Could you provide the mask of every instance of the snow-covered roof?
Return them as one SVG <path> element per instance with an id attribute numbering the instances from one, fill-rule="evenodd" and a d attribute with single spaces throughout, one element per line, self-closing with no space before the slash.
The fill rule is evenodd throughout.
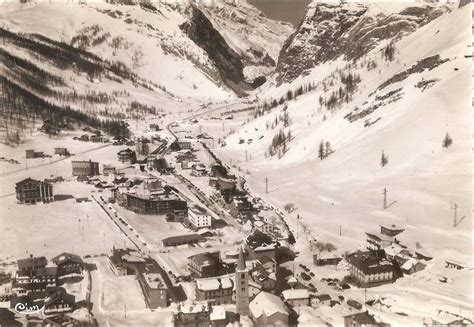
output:
<path id="1" fill-rule="evenodd" d="M 283 297 L 286 301 L 287 300 L 305 299 L 309 298 L 309 293 L 307 289 L 289 289 L 282 292 Z"/>
<path id="2" fill-rule="evenodd" d="M 409 270 L 414 266 L 416 265 L 417 261 L 416 259 L 412 258 L 408 259 L 402 266 L 401 269 L 405 270 Z"/>
<path id="3" fill-rule="evenodd" d="M 213 321 L 218 320 L 222 320 L 226 319 L 226 312 L 224 307 L 222 306 L 212 306 L 212 311 L 210 315 L 210 320 Z"/>
<path id="4" fill-rule="evenodd" d="M 161 274 L 157 273 L 145 273 L 144 276 L 148 285 L 153 289 L 161 288 L 165 288 L 166 287 L 162 278 Z"/>
<path id="5" fill-rule="evenodd" d="M 212 278 L 210 279 L 200 279 L 196 280 L 196 286 L 198 290 L 208 291 L 211 290 L 215 290 L 219 289 L 220 285 L 220 283 L 218 279 L 216 278 Z"/>
<path id="6" fill-rule="evenodd" d="M 398 254 L 403 250 L 403 246 L 402 248 L 399 244 L 393 243 L 395 244 L 392 244 L 388 247 L 384 248 L 385 253 L 388 255 L 393 257 Z"/>
<path id="7" fill-rule="evenodd" d="M 228 289 L 233 287 L 233 283 L 230 277 L 228 276 L 222 276 L 224 277 L 215 278 L 197 279 L 196 282 L 196 286 L 198 290 L 207 291 L 209 291 L 221 289 Z"/>
<path id="8" fill-rule="evenodd" d="M 198 302 L 187 302 L 178 304 L 178 312 L 187 313 L 205 312 L 209 311 L 209 307 L 207 302 L 205 301 L 202 301 Z"/>
<path id="9" fill-rule="evenodd" d="M 288 311 L 285 306 L 282 300 L 277 296 L 267 292 L 262 291 L 256 296 L 249 306 L 251 313 L 254 318 L 258 318 L 265 314 L 268 318 L 276 313 L 280 313 L 288 315 Z"/>

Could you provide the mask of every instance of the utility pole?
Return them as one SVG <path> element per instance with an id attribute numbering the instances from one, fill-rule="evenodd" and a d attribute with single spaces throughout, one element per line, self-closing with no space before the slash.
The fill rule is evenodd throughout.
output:
<path id="1" fill-rule="evenodd" d="M 388 189 L 384 188 L 383 193 L 384 197 L 383 206 L 384 209 L 387 209 L 387 190 Z"/>
<path id="2" fill-rule="evenodd" d="M 459 224 L 466 216 L 461 217 L 458 221 L 457 216 L 457 212 L 458 206 L 455 202 L 453 209 L 454 209 L 454 219 L 453 226 L 456 227 L 458 226 L 456 225 L 460 225 Z"/>
<path id="3" fill-rule="evenodd" d="M 245 159 L 247 163 L 248 161 L 248 151 L 246 148 L 245 153 Z"/>
<path id="4" fill-rule="evenodd" d="M 265 177 L 265 194 L 268 194 L 268 177 Z"/>

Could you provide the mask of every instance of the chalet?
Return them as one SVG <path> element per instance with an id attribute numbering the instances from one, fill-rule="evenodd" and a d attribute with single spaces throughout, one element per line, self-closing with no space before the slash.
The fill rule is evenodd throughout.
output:
<path id="1" fill-rule="evenodd" d="M 209 183 L 209 187 L 210 186 L 214 187 L 219 190 L 223 190 L 236 189 L 237 183 L 238 182 L 234 179 L 223 177 L 217 176 L 219 177 L 210 177 Z"/>
<path id="2" fill-rule="evenodd" d="M 28 272 L 34 270 L 38 268 L 42 268 L 46 267 L 47 263 L 47 261 L 45 257 L 44 256 L 40 257 L 33 257 L 32 254 L 29 258 L 17 260 L 18 270 L 21 271 Z"/>
<path id="3" fill-rule="evenodd" d="M 295 307 L 309 306 L 309 293 L 307 289 L 287 289 L 289 290 L 284 290 L 282 293 L 283 300 L 289 305 L 294 308 Z"/>
<path id="4" fill-rule="evenodd" d="M 361 312 L 345 316 L 344 319 L 344 327 L 350 327 L 369 326 L 378 326 L 378 324 L 374 317 L 367 312 L 369 311 L 363 311 L 365 312 Z"/>
<path id="5" fill-rule="evenodd" d="M 84 134 L 80 136 L 79 139 L 81 141 L 83 141 L 88 142 L 89 140 L 89 136 L 86 134 Z"/>
<path id="6" fill-rule="evenodd" d="M 153 309 L 160 307 L 168 307 L 168 289 L 158 268 L 155 262 L 150 261 L 143 265 L 139 265 L 135 266 L 137 278 L 141 287 L 145 300 L 147 307 Z"/>
<path id="7" fill-rule="evenodd" d="M 177 311 L 174 315 L 173 319 L 174 323 L 174 327 L 208 327 L 210 324 L 210 307 L 207 302 L 189 302 L 185 303 L 179 303 L 177 306 Z"/>
<path id="8" fill-rule="evenodd" d="M 196 300 L 201 301 L 208 301 L 212 305 L 231 304 L 232 302 L 234 283 L 230 277 L 226 276 L 216 277 L 204 279 L 196 279 Z"/>
<path id="9" fill-rule="evenodd" d="M 188 235 L 173 236 L 166 238 L 162 239 L 162 246 L 166 247 L 171 246 L 176 246 L 188 244 L 188 245 L 193 244 L 197 244 L 197 243 L 205 241 L 204 237 L 198 234 L 186 234 Z"/>
<path id="10" fill-rule="evenodd" d="M 12 284 L 12 293 L 18 296 L 29 295 L 32 293 L 44 292 L 48 289 L 57 286 L 57 267 L 37 267 L 30 270 L 18 270 L 15 276 L 14 280 Z"/>
<path id="11" fill-rule="evenodd" d="M 342 257 L 336 254 L 330 253 L 321 253 L 317 254 L 313 254 L 313 263 L 317 266 L 336 265 L 340 264 L 339 263 L 342 259 Z"/>
<path id="12" fill-rule="evenodd" d="M 122 163 L 127 163 L 132 164 L 136 163 L 137 159 L 136 156 L 136 152 L 128 148 L 126 149 L 120 150 L 117 154 L 118 161 L 119 161 Z"/>
<path id="13" fill-rule="evenodd" d="M 259 220 L 258 220 L 254 222 L 254 227 L 264 233 L 269 234 L 273 234 L 274 230 L 275 229 L 273 224 L 270 224 L 266 222 Z"/>
<path id="14" fill-rule="evenodd" d="M 276 283 L 276 276 L 274 272 L 270 272 L 264 269 L 262 265 L 258 264 L 250 271 L 251 279 L 258 285 L 260 289 L 267 291 L 272 291 L 275 289 Z"/>
<path id="15" fill-rule="evenodd" d="M 197 177 L 205 176 L 207 174 L 206 167 L 205 165 L 201 163 L 196 163 L 198 164 L 193 164 L 191 168 L 191 175 Z"/>
<path id="16" fill-rule="evenodd" d="M 71 162 L 72 166 L 72 172 L 73 176 L 84 177 L 94 176 L 99 175 L 99 164 L 100 163 L 89 160 L 87 161 L 73 161 Z"/>
<path id="17" fill-rule="evenodd" d="M 276 259 L 265 256 L 262 256 L 258 258 L 258 263 L 266 270 L 270 272 L 275 272 L 276 270 L 277 265 L 275 260 Z"/>
<path id="18" fill-rule="evenodd" d="M 252 204 L 248 199 L 247 197 L 243 196 L 241 197 L 234 197 L 231 202 L 230 209 L 231 214 L 235 217 L 242 217 L 248 219 L 249 219 L 255 214 L 259 212 L 254 208 Z"/>
<path id="19" fill-rule="evenodd" d="M 376 286 L 393 282 L 395 277 L 393 264 L 386 259 L 369 251 L 359 251 L 351 254 L 346 258 L 350 267 L 350 275 L 359 286 L 364 287 L 369 287 Z"/>
<path id="20" fill-rule="evenodd" d="M 276 258 L 275 257 L 276 248 L 280 245 L 274 241 L 272 237 L 268 235 L 257 230 L 251 233 L 244 241 L 245 245 L 246 252 L 247 251 L 256 258 L 267 257 L 272 259 Z"/>
<path id="21" fill-rule="evenodd" d="M 45 203 L 54 201 L 53 188 L 51 184 L 40 181 L 34 180 L 30 178 L 27 178 L 15 184 L 16 198 L 19 203 L 27 203 L 34 204 L 37 202 L 41 202 Z"/>
<path id="22" fill-rule="evenodd" d="M 427 266 L 423 263 L 413 258 L 410 258 L 400 267 L 403 273 L 407 275 L 410 275 L 417 272 L 425 269 L 426 267 Z"/>
<path id="23" fill-rule="evenodd" d="M 44 301 L 44 314 L 56 314 L 61 313 L 70 312 L 74 311 L 75 307 L 75 296 L 67 293 L 65 289 L 60 287 L 49 291 L 47 296 Z"/>
<path id="24" fill-rule="evenodd" d="M 331 305 L 332 298 L 331 297 L 329 294 L 319 294 L 315 296 L 312 296 L 311 299 L 311 305 L 316 307 L 324 305 L 329 306 Z"/>
<path id="25" fill-rule="evenodd" d="M 58 276 L 73 274 L 82 274 L 84 267 L 84 263 L 80 256 L 75 254 L 67 253 L 63 253 L 51 259 L 52 262 L 55 263 L 58 268 Z"/>
<path id="26" fill-rule="evenodd" d="M 367 240 L 367 248 L 370 250 L 381 250 L 397 242 L 396 241 L 392 236 L 390 236 L 380 233 L 374 232 L 376 233 L 370 233 L 366 232 Z"/>
<path id="27" fill-rule="evenodd" d="M 406 230 L 393 224 L 389 225 L 381 225 L 381 234 L 386 235 L 392 237 L 394 237 L 405 231 Z"/>
<path id="28" fill-rule="evenodd" d="M 396 257 L 400 255 L 403 255 L 408 254 L 404 247 L 403 247 L 400 245 L 395 243 L 383 249 L 385 254 L 386 258 L 391 261 L 396 260 Z"/>
<path id="29" fill-rule="evenodd" d="M 223 306 L 217 305 L 219 306 L 212 306 L 211 309 L 210 318 L 211 326 L 226 326 L 227 324 L 227 320 L 225 308 Z"/>
<path id="30" fill-rule="evenodd" d="M 59 148 L 55 148 L 54 151 L 55 154 L 63 156 L 68 156 L 70 154 L 67 148 L 63 147 L 57 147 Z"/>
<path id="31" fill-rule="evenodd" d="M 188 268 L 191 274 L 201 278 L 212 277 L 218 276 L 223 270 L 223 266 L 220 257 L 220 251 L 214 252 L 209 252 L 197 254 L 192 256 L 188 258 Z"/>
<path id="32" fill-rule="evenodd" d="M 249 307 L 251 316 L 255 324 L 259 326 L 287 326 L 289 321 L 289 312 L 282 300 L 277 296 L 267 292 L 262 291 L 250 302 Z"/>

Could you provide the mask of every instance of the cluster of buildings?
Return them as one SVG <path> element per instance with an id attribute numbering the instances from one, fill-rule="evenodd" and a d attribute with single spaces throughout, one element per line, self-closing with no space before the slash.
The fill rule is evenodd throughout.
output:
<path id="1" fill-rule="evenodd" d="M 105 143 L 109 143 L 110 139 L 102 134 L 102 132 L 98 130 L 94 130 L 89 127 L 85 127 L 83 130 L 84 132 L 88 132 L 92 134 L 84 134 L 78 137 L 73 137 L 73 140 L 76 140 L 84 142 Z"/>
<path id="2" fill-rule="evenodd" d="M 412 251 L 398 241 L 395 237 L 403 232 L 403 228 L 393 225 L 382 225 L 379 232 L 367 232 L 367 250 L 353 253 L 347 256 L 346 259 L 350 267 L 350 275 L 354 282 L 361 287 L 370 287 L 393 282 L 398 278 L 404 275 L 410 275 L 426 268 L 427 262 L 433 258 L 418 251 Z"/>
<path id="3" fill-rule="evenodd" d="M 25 150 L 25 158 L 27 159 L 40 158 L 50 157 L 50 155 L 46 155 L 43 151 L 36 151 L 33 149 L 27 149 L 29 150 Z M 68 156 L 71 154 L 70 153 L 68 149 L 64 147 L 58 147 L 54 148 L 54 154 L 57 155 L 64 156 Z"/>
<path id="4" fill-rule="evenodd" d="M 67 293 L 64 288 L 60 286 L 64 278 L 82 278 L 84 268 L 84 264 L 80 256 L 69 253 L 62 253 L 51 260 L 54 265 L 48 265 L 48 260 L 44 257 L 35 257 L 31 256 L 17 261 L 18 270 L 16 272 L 12 284 L 10 305 L 12 309 L 19 310 L 22 308 L 33 308 L 43 309 L 42 312 L 47 316 L 52 316 L 71 312 L 76 309 L 75 296 Z"/>
<path id="5" fill-rule="evenodd" d="M 147 307 L 153 309 L 160 307 L 167 307 L 169 299 L 169 290 L 163 278 L 162 271 L 156 262 L 149 258 L 144 258 L 136 251 L 128 249 L 117 249 L 114 247 L 111 254 L 109 256 L 109 266 L 112 271 L 117 276 L 135 275 L 141 288 L 145 301 Z"/>
<path id="6" fill-rule="evenodd" d="M 244 250 L 240 248 L 234 274 L 210 278 L 200 279 L 196 280 L 196 301 L 192 303 L 188 303 L 180 304 L 177 311 L 174 315 L 174 326 L 219 325 L 226 325 L 228 322 L 228 317 L 222 305 L 227 304 L 235 304 L 237 313 L 241 316 L 247 316 L 252 319 L 256 325 L 288 325 L 289 319 L 289 311 L 286 305 L 281 298 L 274 294 L 257 289 L 253 289 L 250 271 L 245 260 Z M 212 273 L 216 273 L 213 269 Z"/>

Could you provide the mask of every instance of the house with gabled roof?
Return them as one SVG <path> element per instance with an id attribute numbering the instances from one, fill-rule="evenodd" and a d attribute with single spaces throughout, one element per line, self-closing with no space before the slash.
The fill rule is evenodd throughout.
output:
<path id="1" fill-rule="evenodd" d="M 256 325 L 261 326 L 284 326 L 288 325 L 289 319 L 289 312 L 287 308 L 281 299 L 277 296 L 273 294 L 266 292 L 262 291 L 251 301 L 249 305 L 250 313 L 251 317 Z"/>
<path id="2" fill-rule="evenodd" d="M 75 296 L 67 293 L 65 289 L 60 287 L 49 291 L 47 296 L 44 301 L 44 314 L 54 314 L 61 313 L 70 312 L 74 311 L 75 307 Z"/>
<path id="3" fill-rule="evenodd" d="M 84 263 L 81 257 L 78 255 L 65 252 L 51 259 L 52 262 L 55 263 L 58 268 L 58 276 L 62 276 L 70 274 L 82 274 L 84 267 Z"/>

